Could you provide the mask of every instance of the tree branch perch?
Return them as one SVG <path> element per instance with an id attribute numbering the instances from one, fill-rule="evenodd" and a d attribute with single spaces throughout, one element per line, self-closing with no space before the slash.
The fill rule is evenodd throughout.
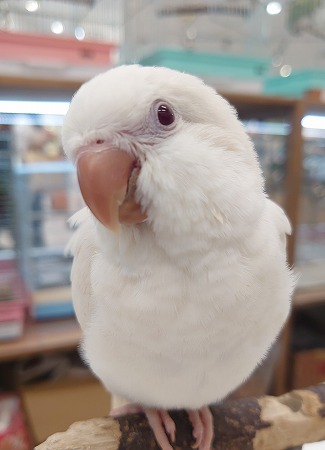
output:
<path id="1" fill-rule="evenodd" d="M 258 399 L 254 398 L 247 398 L 236 400 L 227 400 L 223 404 L 210 407 L 214 417 L 215 437 L 213 450 L 274 450 L 299 449 L 304 443 L 317 441 L 325 439 L 325 383 L 301 390 L 295 390 L 279 397 L 265 396 Z M 124 416 L 117 419 L 108 417 L 89 420 L 73 424 L 66 432 L 54 434 L 34 450 L 159 450 L 147 421 L 142 414 Z M 193 444 L 191 428 L 185 413 L 181 411 L 171 413 L 176 423 L 177 431 L 175 449 L 180 450 L 190 450 Z"/>

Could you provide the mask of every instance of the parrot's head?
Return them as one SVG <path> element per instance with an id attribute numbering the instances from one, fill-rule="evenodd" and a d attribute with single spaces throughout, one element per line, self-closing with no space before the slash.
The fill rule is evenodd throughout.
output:
<path id="1" fill-rule="evenodd" d="M 84 200 L 97 220 L 108 229 L 117 230 L 121 225 L 137 227 L 149 227 L 156 233 L 175 234 L 180 235 L 186 232 L 208 234 L 218 230 L 222 234 L 235 222 L 240 226 L 244 223 L 253 225 L 262 206 L 263 180 L 254 149 L 234 110 L 227 101 L 196 77 L 165 68 L 131 65 L 117 67 L 97 76 L 83 85 L 73 97 L 63 128 L 63 146 L 68 157 L 76 164 L 79 183 Z"/>

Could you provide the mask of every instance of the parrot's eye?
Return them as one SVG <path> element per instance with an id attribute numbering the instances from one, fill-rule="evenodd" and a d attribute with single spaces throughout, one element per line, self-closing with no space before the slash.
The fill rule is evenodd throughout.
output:
<path id="1" fill-rule="evenodd" d="M 171 108 L 167 105 L 163 103 L 162 103 L 158 105 L 157 110 L 157 117 L 160 124 L 164 126 L 168 126 L 172 124 L 175 120 L 175 115 Z"/>

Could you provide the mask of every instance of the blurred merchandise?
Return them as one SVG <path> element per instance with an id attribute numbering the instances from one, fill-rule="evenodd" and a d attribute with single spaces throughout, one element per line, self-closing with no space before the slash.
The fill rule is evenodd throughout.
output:
<path id="1" fill-rule="evenodd" d="M 10 168 L 14 209 L 14 224 L 8 227 L 12 233 L 12 251 L 17 252 L 19 272 L 31 293 L 32 301 L 30 310 L 32 317 L 39 319 L 73 316 L 73 309 L 69 288 L 72 257 L 63 254 L 71 233 L 68 223 L 69 217 L 84 205 L 80 194 L 74 167 L 64 159 L 60 134 L 64 114 L 68 106 L 68 101 L 40 101 L 3 101 L 0 106 L 0 125 L 6 129 L 7 147 L 11 149 Z"/>
<path id="2" fill-rule="evenodd" d="M 0 394 L 0 450 L 31 450 L 31 444 L 19 398 L 16 394 L 10 393 Z"/>
<path id="3" fill-rule="evenodd" d="M 21 164 L 15 165 L 16 188 L 18 193 L 16 204 L 18 217 L 20 217 L 18 229 L 20 269 L 25 280 L 33 293 L 32 316 L 38 318 L 47 318 L 71 316 L 73 311 L 69 288 L 70 280 L 71 256 L 65 256 L 64 250 L 70 236 L 71 231 L 68 224 L 68 220 L 76 210 L 83 206 L 73 167 L 67 161 L 58 161 L 54 162 Z"/>
<path id="4" fill-rule="evenodd" d="M 15 257 L 14 240 L 13 232 L 14 228 L 14 189 L 12 171 L 12 163 L 11 140 L 12 137 L 9 126 L 0 124 L 0 260 Z"/>
<path id="5" fill-rule="evenodd" d="M 30 301 L 30 297 L 18 272 L 12 262 L 0 261 L 0 341 L 6 341 L 19 338 L 23 335 L 25 320 Z"/>
<path id="6" fill-rule="evenodd" d="M 36 319 L 54 319 L 56 318 L 73 316 L 74 312 L 72 303 L 70 290 L 69 286 L 60 286 L 60 280 L 58 280 L 58 287 L 53 287 L 46 289 L 38 289 L 33 292 L 32 297 L 31 315 Z M 58 275 L 58 273 L 54 271 L 54 276 Z M 49 273 L 50 277 L 52 274 L 50 271 Z"/>

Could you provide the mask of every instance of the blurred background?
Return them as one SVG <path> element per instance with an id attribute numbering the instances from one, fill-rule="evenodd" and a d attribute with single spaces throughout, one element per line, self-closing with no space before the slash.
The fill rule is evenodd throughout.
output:
<path id="1" fill-rule="evenodd" d="M 0 450 L 28 450 L 54 432 L 64 430 L 74 421 L 108 414 L 111 399 L 82 363 L 78 351 L 80 332 L 73 314 L 69 284 L 71 258 L 64 256 L 64 248 L 72 232 L 67 223 L 68 218 L 83 205 L 76 180 L 74 167 L 64 158 L 60 137 L 62 123 L 72 95 L 85 80 L 109 68 L 124 63 L 165 66 L 198 75 L 235 105 L 255 145 L 264 172 L 268 195 L 285 208 L 294 229 L 288 243 L 288 260 L 300 274 L 298 288 L 294 296 L 291 318 L 266 361 L 233 396 L 261 395 L 265 393 L 280 394 L 292 388 L 300 388 L 325 380 L 325 0 L 71 0 L 0 0 Z"/>

